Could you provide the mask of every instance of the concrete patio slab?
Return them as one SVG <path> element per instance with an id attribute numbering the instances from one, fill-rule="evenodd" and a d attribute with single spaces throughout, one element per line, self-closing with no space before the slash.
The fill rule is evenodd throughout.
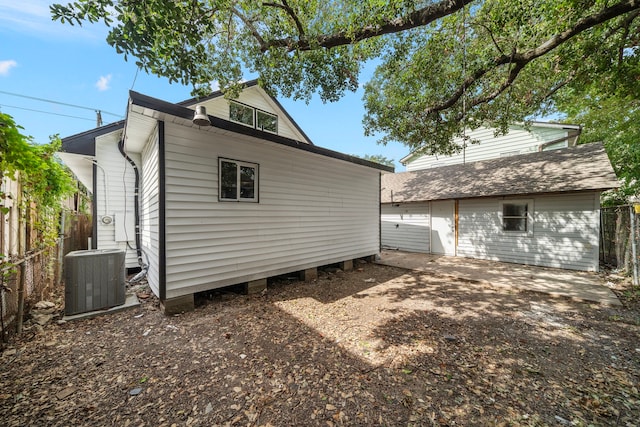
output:
<path id="1" fill-rule="evenodd" d="M 576 300 L 596 302 L 604 305 L 621 306 L 620 302 L 614 293 L 605 286 L 600 276 L 596 273 L 524 265 L 450 256 L 394 251 L 382 251 L 376 263 L 429 273 L 441 276 L 448 276 L 472 282 L 487 283 L 496 286 L 511 287 L 558 296 L 568 297 Z"/>

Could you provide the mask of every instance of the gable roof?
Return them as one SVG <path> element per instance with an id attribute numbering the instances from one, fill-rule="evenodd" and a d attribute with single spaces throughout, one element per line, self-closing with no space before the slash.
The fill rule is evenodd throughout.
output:
<path id="1" fill-rule="evenodd" d="M 185 126 L 198 128 L 200 127 L 192 123 L 194 111 L 190 108 L 158 99 L 132 91 L 130 91 L 129 107 L 127 113 L 127 119 L 125 127 L 125 134 L 129 136 L 134 132 L 140 132 L 148 137 L 150 131 L 155 127 L 157 120 L 167 120 L 167 116 L 171 116 L 170 120 Z M 211 126 L 206 128 L 201 128 L 202 132 L 211 132 L 226 133 L 231 132 L 286 146 L 308 152 L 388 172 L 393 172 L 394 168 L 332 150 L 298 141 L 279 135 L 265 132 L 213 116 L 208 115 Z M 146 142 L 146 138 L 136 138 L 144 144 Z M 129 148 L 132 144 L 127 142 Z"/>
<path id="2" fill-rule="evenodd" d="M 464 164 L 438 167 L 430 169 L 382 175 L 381 203 L 389 203 L 420 202 L 434 200 L 456 199 L 549 193 L 606 190 L 620 186 L 602 143 L 591 143 L 568 148 L 493 159 Z"/>
<path id="3" fill-rule="evenodd" d="M 262 89 L 261 92 L 267 95 L 272 102 L 277 106 L 288 120 L 309 144 L 313 145 L 313 142 L 286 110 L 278 100 L 266 91 Z M 199 103 L 218 98 L 224 97 L 224 93 L 220 90 L 213 92 L 207 96 L 200 98 L 191 98 L 177 103 L 177 105 L 192 107 Z M 246 88 L 256 87 L 261 88 L 258 84 L 258 80 L 256 79 L 241 83 Z"/>

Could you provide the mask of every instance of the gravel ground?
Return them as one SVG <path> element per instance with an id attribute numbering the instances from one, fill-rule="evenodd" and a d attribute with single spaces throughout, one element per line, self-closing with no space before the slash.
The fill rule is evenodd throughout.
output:
<path id="1" fill-rule="evenodd" d="M 640 425 L 640 292 L 631 290 L 626 279 L 617 277 L 609 283 L 623 299 L 624 308 L 613 308 L 418 273 L 381 265 L 358 263 L 355 271 L 323 270 L 315 283 L 304 283 L 284 277 L 270 283 L 265 293 L 248 296 L 221 291 L 199 296 L 197 310 L 172 317 L 164 316 L 151 296 L 139 308 L 83 321 L 57 323 L 56 318 L 42 327 L 34 325 L 5 349 L 0 360 L 0 422 L 4 426 L 105 426 L 167 426 L 420 425 Z"/>

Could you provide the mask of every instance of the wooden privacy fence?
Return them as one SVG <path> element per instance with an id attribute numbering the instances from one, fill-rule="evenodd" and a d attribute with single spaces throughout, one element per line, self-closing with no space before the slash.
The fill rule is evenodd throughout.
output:
<path id="1" fill-rule="evenodd" d="M 28 313 L 30 307 L 41 300 L 45 300 L 55 297 L 64 299 L 64 287 L 62 281 L 63 257 L 70 251 L 88 249 L 88 239 L 91 234 L 91 219 L 88 215 L 64 212 L 61 220 L 64 230 L 55 246 L 50 247 L 26 253 L 23 257 L 14 256 L 4 260 L 0 275 L 0 325 L 3 341 L 7 339 L 10 332 L 21 328 L 22 313 Z M 21 293 L 24 301 L 23 310 L 20 305 Z"/>

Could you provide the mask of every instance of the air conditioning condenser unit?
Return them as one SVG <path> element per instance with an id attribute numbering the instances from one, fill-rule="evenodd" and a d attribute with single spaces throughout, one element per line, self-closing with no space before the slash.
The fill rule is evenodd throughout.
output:
<path id="1" fill-rule="evenodd" d="M 65 280 L 65 314 L 70 315 L 111 308 L 125 303 L 125 251 L 113 249 L 105 249 L 101 250 L 89 250 L 73 251 L 66 255 L 64 260 Z"/>

